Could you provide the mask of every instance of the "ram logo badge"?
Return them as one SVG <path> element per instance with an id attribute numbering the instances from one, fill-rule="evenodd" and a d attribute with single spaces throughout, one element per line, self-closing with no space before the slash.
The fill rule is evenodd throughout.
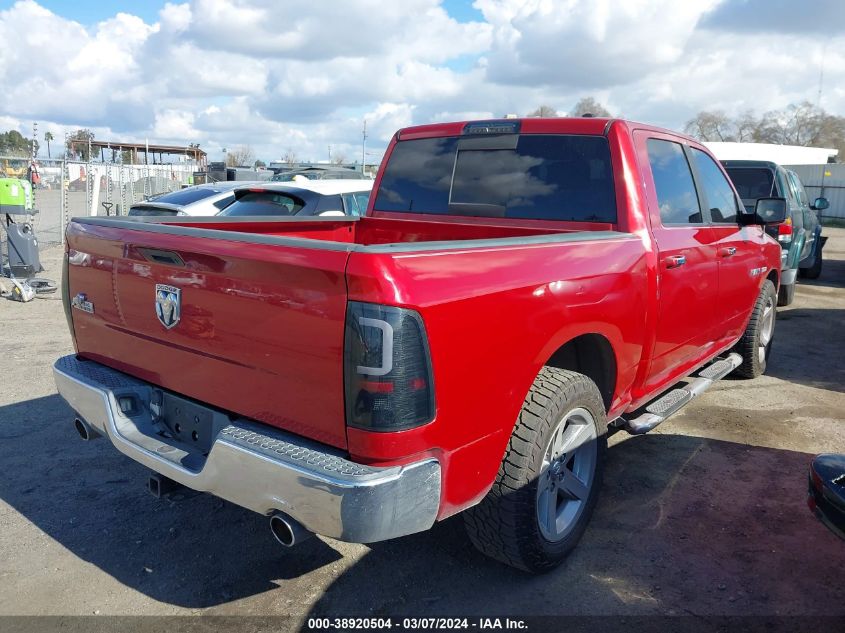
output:
<path id="1" fill-rule="evenodd" d="M 177 287 L 161 284 L 156 284 L 155 304 L 155 308 L 158 319 L 165 328 L 170 329 L 177 325 L 180 319 L 181 313 L 181 290 Z"/>

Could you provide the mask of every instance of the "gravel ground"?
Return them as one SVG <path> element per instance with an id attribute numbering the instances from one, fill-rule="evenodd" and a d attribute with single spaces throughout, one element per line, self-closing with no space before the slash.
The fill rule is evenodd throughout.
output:
<path id="1" fill-rule="evenodd" d="M 56 358 L 72 351 L 59 297 L 20 304 L 0 299 L 0 465 L 0 614 L 157 614 L 294 615 L 298 621 L 308 615 L 580 614 L 653 615 L 845 615 L 845 545 L 820 525 L 806 509 L 806 471 L 812 454 L 845 449 L 845 229 L 828 229 L 825 269 L 817 282 L 800 282 L 793 307 L 779 310 L 776 338 L 768 375 L 754 381 L 726 380 L 649 435 L 633 438 L 619 433 L 611 439 L 603 498 L 581 544 L 560 569 L 541 577 L 530 577 L 485 559 L 467 542 L 460 518 L 448 520 L 426 533 L 366 547 L 316 537 L 292 550 L 281 549 L 270 536 L 267 519 L 206 495 L 192 494 L 169 500 L 156 500 L 144 491 L 145 469 L 119 454 L 107 441 L 82 443 L 73 428 L 71 409 L 56 395 L 50 368 Z M 60 249 L 44 251 L 45 276 L 59 278 Z"/>

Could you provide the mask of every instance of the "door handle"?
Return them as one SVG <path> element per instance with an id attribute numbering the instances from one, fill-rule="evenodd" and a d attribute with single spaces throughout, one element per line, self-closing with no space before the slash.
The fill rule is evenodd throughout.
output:
<path id="1" fill-rule="evenodd" d="M 729 257 L 733 256 L 736 252 L 736 247 L 726 247 L 719 249 L 719 254 L 723 257 Z"/>
<path id="2" fill-rule="evenodd" d="M 667 257 L 664 261 L 668 269 L 677 268 L 686 264 L 686 255 L 681 255 L 679 256 L 671 256 Z"/>

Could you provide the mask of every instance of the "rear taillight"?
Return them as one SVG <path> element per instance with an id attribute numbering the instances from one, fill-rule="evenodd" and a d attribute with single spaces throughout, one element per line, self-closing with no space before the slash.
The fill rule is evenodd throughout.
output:
<path id="1" fill-rule="evenodd" d="M 792 240 L 793 232 L 793 227 L 791 218 L 786 218 L 786 220 L 778 225 L 778 238 L 777 238 L 779 242 L 789 242 Z"/>
<path id="2" fill-rule="evenodd" d="M 421 425 L 431 421 L 434 416 L 434 394 L 430 358 L 424 324 L 419 314 L 413 310 L 367 303 L 349 302 L 347 307 L 344 358 L 347 425 L 374 431 L 397 431 Z"/>

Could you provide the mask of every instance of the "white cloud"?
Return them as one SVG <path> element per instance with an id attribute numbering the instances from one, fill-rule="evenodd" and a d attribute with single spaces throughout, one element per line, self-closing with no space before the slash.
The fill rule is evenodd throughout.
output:
<path id="1" fill-rule="evenodd" d="M 634 82 L 645 73 L 666 67 L 680 60 L 686 43 L 700 16 L 717 2 L 713 0 L 692 3 L 673 0 L 629 0 L 625 2 L 568 0 L 555 2 L 551 0 L 477 0 L 476 5 L 495 27 L 494 43 L 489 54 L 488 76 L 497 83 L 558 86 L 569 89 L 600 88 Z"/>
<path id="2" fill-rule="evenodd" d="M 315 2 L 311 0 L 288 0 L 281 2 L 266 0 L 195 0 L 194 19 L 184 35 L 203 45 L 210 44 L 257 57 L 270 57 L 311 61 L 349 57 L 401 56 L 423 61 L 440 62 L 464 53 L 477 53 L 489 46 L 490 27 L 486 23 L 460 24 L 448 16 L 437 0 L 404 0 L 400 2 L 384 2 L 380 0 L 345 0 L 341 2 Z"/>
<path id="3" fill-rule="evenodd" d="M 706 0 L 697 4 L 672 0 L 474 0 L 484 20 L 462 23 L 452 18 L 438 0 L 314 2 L 310 0 L 189 0 L 165 4 L 153 25 L 131 14 L 131 9 L 89 26 L 41 7 L 36 0 L 21 0 L 0 13 L 0 83 L 0 126 L 29 133 L 33 119 L 57 138 L 67 129 L 90 126 L 100 138 L 199 144 L 214 154 L 222 148 L 250 144 L 263 159 L 277 158 L 290 148 L 302 158 L 327 159 L 328 146 L 349 157 L 360 157 L 362 120 L 368 124 L 368 151 L 380 152 L 398 127 L 416 123 L 525 113 L 545 103 L 564 113 L 582 96 L 594 96 L 613 112 L 677 129 L 700 109 L 722 108 L 730 112 L 777 109 L 797 100 L 816 98 L 820 65 L 824 56 L 824 106 L 833 113 L 845 114 L 845 27 L 838 2 L 826 0 L 813 7 L 812 20 L 791 18 L 802 7 L 785 0 Z M 765 3 L 767 19 L 748 24 L 749 15 Z"/>
<path id="4" fill-rule="evenodd" d="M 155 121 L 152 132 L 153 136 L 161 138 L 181 138 L 186 139 L 185 144 L 187 144 L 188 140 L 196 137 L 199 132 L 194 126 L 195 117 L 193 113 L 180 110 L 172 110 L 171 109 L 158 111 L 155 116 Z"/>

